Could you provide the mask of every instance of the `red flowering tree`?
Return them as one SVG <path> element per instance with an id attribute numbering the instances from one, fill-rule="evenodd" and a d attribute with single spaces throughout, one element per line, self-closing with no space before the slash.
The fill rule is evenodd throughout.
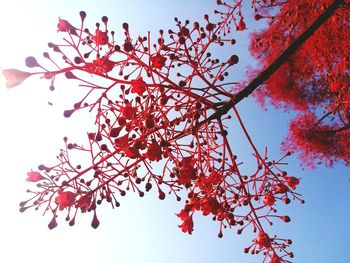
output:
<path id="1" fill-rule="evenodd" d="M 297 111 L 297 115 L 290 125 L 290 131 L 284 143 L 283 148 L 289 151 L 299 151 L 303 166 L 312 167 L 322 163 L 329 167 L 335 162 L 343 161 L 344 165 L 349 165 L 350 155 L 350 93 L 349 86 L 350 80 L 350 58 L 349 54 L 350 38 L 350 30 L 349 25 L 350 10 L 348 1 L 343 7 L 338 9 L 299 49 L 296 53 L 291 56 L 264 84 L 254 95 L 261 104 L 268 102 L 278 108 Z M 267 28 L 252 35 L 250 50 L 259 63 L 260 70 L 265 68 L 309 26 L 333 1 L 329 0 L 320 1 L 286 1 L 277 14 L 273 15 L 265 12 L 256 18 L 271 17 L 273 22 Z"/>
<path id="2" fill-rule="evenodd" d="M 50 229 L 56 227 L 59 216 L 63 214 L 70 225 L 74 225 L 79 213 L 93 213 L 91 227 L 97 228 L 100 222 L 97 216 L 98 206 L 105 202 L 118 208 L 120 199 L 129 191 L 135 192 L 141 197 L 153 188 L 157 190 L 160 200 L 171 194 L 179 201 L 185 199 L 183 209 L 177 214 L 182 222 L 179 227 L 190 235 L 194 229 L 193 214 L 198 213 L 212 216 L 219 226 L 218 236 L 222 237 L 224 228 L 235 228 L 238 234 L 251 229 L 257 236 L 244 251 L 263 255 L 263 261 L 272 263 L 289 262 L 293 255 L 289 250 L 291 239 L 275 236 L 267 227 L 275 220 L 290 221 L 289 216 L 277 214 L 276 206 L 296 200 L 303 201 L 295 191 L 300 179 L 289 175 L 281 166 L 291 150 L 302 150 L 305 158 L 316 155 L 321 158 L 349 160 L 343 141 L 348 126 L 347 79 L 349 61 L 345 49 L 339 48 L 332 53 L 317 45 L 315 37 L 327 39 L 326 31 L 335 28 L 341 32 L 349 29 L 347 23 L 349 6 L 342 1 L 311 2 L 305 5 L 304 1 L 251 1 L 256 20 L 267 19 L 270 25 L 267 30 L 253 35 L 252 53 L 260 59 L 263 70 L 246 86 L 230 81 L 228 76 L 240 59 L 236 53 L 220 60 L 214 57 L 213 46 L 235 45 L 235 40 L 229 37 L 231 31 L 247 29 L 241 12 L 242 1 L 225 2 L 217 1 L 219 6 L 215 22 L 206 15 L 204 24 L 175 20 L 176 27 L 166 32 L 161 29 L 154 44 L 150 35 L 134 37 L 129 33 L 129 24 L 122 24 L 125 40 L 115 39 L 115 33 L 108 29 L 108 18 L 104 16 L 93 30 L 85 28 L 86 12 L 80 12 L 81 24 L 76 26 L 63 19 L 59 19 L 58 30 L 64 37 L 62 43 L 48 43 L 53 52 L 43 54 L 47 62 L 39 62 L 33 57 L 26 58 L 26 66 L 37 69 L 30 73 L 13 69 L 3 70 L 9 89 L 35 74 L 50 81 L 50 88 L 54 89 L 56 78 L 62 75 L 79 83 L 86 91 L 73 108 L 64 110 L 64 117 L 71 118 L 77 110 L 96 114 L 95 129 L 86 133 L 87 145 L 80 145 L 64 138 L 64 146 L 58 154 L 56 164 L 42 164 L 27 174 L 29 182 L 35 183 L 35 190 L 29 190 L 30 198 L 20 204 L 22 212 L 33 207 L 51 215 Z M 266 151 L 261 153 L 256 149 L 235 106 L 255 90 L 260 101 L 270 97 L 276 106 L 286 105 L 305 112 L 316 111 L 291 122 L 291 141 L 284 146 L 289 150 L 280 159 L 269 161 Z M 253 152 L 255 165 L 249 174 L 244 174 L 233 149 L 228 140 L 228 121 L 235 117 Z M 320 106 L 332 111 L 319 120 L 315 116 Z M 303 63 L 300 52 L 306 53 L 315 48 L 311 59 Z M 340 146 L 326 155 L 324 150 L 335 141 Z M 300 68 L 295 74 L 288 65 L 296 59 Z M 337 116 L 338 121 L 323 123 L 331 114 Z M 324 52 L 329 64 L 319 62 Z M 76 156 L 87 159 L 82 166 Z M 292 84 L 295 77 L 300 83 L 299 87 Z M 275 39 L 279 44 L 270 45 Z M 318 88 L 317 82 L 325 85 Z M 328 80 L 328 70 L 332 75 Z M 289 77 L 281 78 L 282 73 Z"/>

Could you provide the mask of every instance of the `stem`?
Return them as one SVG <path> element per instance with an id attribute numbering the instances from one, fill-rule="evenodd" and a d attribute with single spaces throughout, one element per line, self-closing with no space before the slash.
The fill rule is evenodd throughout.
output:
<path id="1" fill-rule="evenodd" d="M 81 176 L 85 174 L 91 170 L 92 170 L 94 166 L 99 165 L 104 162 L 108 160 L 110 158 L 114 156 L 121 150 L 117 149 L 116 150 L 110 153 L 106 156 L 101 158 L 98 162 L 95 163 L 83 170 L 79 172 L 75 176 L 68 180 L 68 183 L 74 180 L 75 180 Z"/>
<path id="2" fill-rule="evenodd" d="M 241 185 L 243 186 L 242 189 L 244 193 L 245 196 L 249 196 L 249 190 L 247 190 L 245 181 L 244 181 L 240 172 L 236 161 L 234 157 L 234 155 L 231 149 L 230 145 L 228 141 L 227 136 L 223 136 L 224 143 L 226 146 L 232 163 L 235 168 L 235 169 Z M 251 208 L 251 212 L 252 212 L 255 219 L 255 223 L 259 226 L 260 230 L 264 231 L 261 223 L 257 214 L 254 206 L 250 199 L 248 199 L 248 203 L 250 208 Z M 224 129 L 223 125 L 220 119 L 219 121 L 219 125 L 221 130 L 225 130 Z"/>

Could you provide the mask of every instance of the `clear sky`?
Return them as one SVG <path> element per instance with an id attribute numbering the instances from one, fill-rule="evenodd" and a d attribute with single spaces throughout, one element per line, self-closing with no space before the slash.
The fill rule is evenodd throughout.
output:
<path id="1" fill-rule="evenodd" d="M 174 214 L 181 209 L 181 205 L 170 198 L 163 201 L 158 200 L 152 191 L 142 199 L 130 194 L 121 200 L 122 206 L 115 211 L 106 205 L 99 214 L 101 225 L 96 231 L 90 227 L 91 216 L 79 216 L 75 227 L 69 227 L 62 217 L 58 227 L 50 232 L 46 226 L 50 218 L 41 216 L 42 211 L 28 211 L 23 214 L 18 212 L 18 203 L 26 198 L 26 172 L 42 162 L 54 163 L 64 135 L 75 138 L 86 134 L 84 118 L 63 119 L 62 112 L 76 102 L 74 94 L 65 92 L 70 89 L 74 91 L 77 85 L 73 82 L 62 82 L 62 90 L 58 84 L 56 92 L 50 92 L 46 81 L 32 78 L 19 87 L 9 90 L 5 88 L 4 81 L 0 76 L 0 162 L 1 166 L 0 217 L 0 262 L 28 262 L 45 263 L 77 262 L 130 263 L 148 262 L 191 263 L 197 262 L 242 263 L 261 262 L 261 257 L 242 254 L 243 248 L 251 243 L 252 235 L 237 236 L 234 229 L 226 231 L 222 239 L 217 238 L 218 225 L 198 215 L 195 219 L 195 230 L 192 236 L 182 233 L 177 226 L 180 222 Z M 132 35 L 143 34 L 173 27 L 173 16 L 193 21 L 202 19 L 204 13 L 211 13 L 216 1 L 190 0 L 164 1 L 160 0 L 133 0 L 125 1 L 99 0 L 52 1 L 40 0 L 0 0 L 0 68 L 24 68 L 24 58 L 30 55 L 38 57 L 47 49 L 47 43 L 60 39 L 55 30 L 59 16 L 78 25 L 80 9 L 86 11 L 91 26 L 105 14 L 110 18 L 109 28 L 118 31 L 122 23 L 128 21 Z M 350 232 L 349 228 L 350 216 L 350 170 L 341 166 L 331 169 L 319 168 L 313 171 L 303 171 L 299 166 L 299 161 L 293 156 L 289 161 L 288 173 L 302 179 L 299 189 L 306 201 L 303 206 L 296 202 L 281 210 L 281 214 L 287 213 L 293 220 L 288 224 L 276 224 L 271 231 L 292 239 L 296 262 L 321 263 L 350 263 Z M 279 146 L 286 133 L 289 116 L 286 112 L 262 111 L 253 99 L 247 99 L 239 107 L 243 120 L 260 150 L 267 146 L 274 157 L 279 157 Z M 238 45 L 230 51 L 240 55 L 240 68 L 231 74 L 235 80 L 244 79 L 244 67 L 254 63 L 247 54 L 247 42 L 246 33 L 240 33 L 236 35 Z M 232 130 L 230 139 L 241 153 L 241 160 L 252 155 L 240 142 L 239 134 Z M 49 100 L 54 106 L 48 105 Z"/>

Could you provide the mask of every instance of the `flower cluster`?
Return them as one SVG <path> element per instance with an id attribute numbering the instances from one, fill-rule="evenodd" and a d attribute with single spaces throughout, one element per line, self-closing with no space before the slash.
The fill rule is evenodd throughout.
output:
<path id="1" fill-rule="evenodd" d="M 65 35 L 63 44 L 48 43 L 52 53 L 63 59 L 61 64 L 46 52 L 43 56 L 57 68 L 42 67 L 34 57 L 27 57 L 27 67 L 39 69 L 33 73 L 11 70 L 4 71 L 9 87 L 15 86 L 31 75 L 38 74 L 49 80 L 52 88 L 55 84 L 55 80 L 61 75 L 80 82 L 87 92 L 71 109 L 63 111 L 66 118 L 74 117 L 74 112 L 86 110 L 96 113 L 95 130 L 87 133 L 87 145 L 81 145 L 64 138 L 64 145 L 57 157 L 59 163 L 52 165 L 39 165 L 38 169 L 28 173 L 28 182 L 37 182 L 35 190 L 27 190 L 32 197 L 20 204 L 22 212 L 31 207 L 40 208 L 53 215 L 48 228 L 56 228 L 58 216 L 64 212 L 70 225 L 74 225 L 79 211 L 83 213 L 93 212 L 91 226 L 97 228 L 100 222 L 97 217 L 98 206 L 105 202 L 114 208 L 120 205 L 119 200 L 130 190 L 142 197 L 153 188 L 161 200 L 167 195 L 174 195 L 179 202 L 185 197 L 184 208 L 177 214 L 182 222 L 179 226 L 183 232 L 191 234 L 194 230 L 193 216 L 197 211 L 206 216 L 211 215 L 219 225 L 219 237 L 223 236 L 223 228 L 237 228 L 238 235 L 249 229 L 258 234 L 251 247 L 245 250 L 256 254 L 261 251 L 273 262 L 289 262 L 284 258 L 293 256 L 288 250 L 291 240 L 268 236 L 265 229 L 275 218 L 288 222 L 290 217 L 277 215 L 275 207 L 279 201 L 288 204 L 294 199 L 302 201 L 295 191 L 300 179 L 289 175 L 280 167 L 287 154 L 276 161 L 268 161 L 267 152 L 260 154 L 252 142 L 235 107 L 230 110 L 245 134 L 256 159 L 256 167 L 246 175 L 227 138 L 228 133 L 227 120 L 233 117 L 220 111 L 227 101 L 231 101 L 239 89 L 229 77 L 229 73 L 240 60 L 234 53 L 222 61 L 214 57 L 212 50 L 215 46 L 234 45 L 236 40 L 227 38 L 227 24 L 236 9 L 230 9 L 228 13 L 220 13 L 223 21 L 212 24 L 206 14 L 204 25 L 176 20 L 176 28 L 165 32 L 161 29 L 156 44 L 152 45 L 150 35 L 132 38 L 129 32 L 129 25 L 125 22 L 122 27 L 125 37 L 120 44 L 116 43 L 114 31 L 108 31 L 108 17 L 102 17 L 102 24 L 98 23 L 93 31 L 85 28 L 86 12 L 80 12 L 81 25 L 76 27 L 66 20 L 59 18 L 58 33 Z M 245 24 L 242 16 L 237 24 L 237 30 L 245 30 Z M 78 156 L 87 163 L 83 165 L 73 156 Z"/>

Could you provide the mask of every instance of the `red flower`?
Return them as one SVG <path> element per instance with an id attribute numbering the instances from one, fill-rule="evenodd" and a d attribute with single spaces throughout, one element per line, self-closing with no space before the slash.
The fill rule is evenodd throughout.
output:
<path id="1" fill-rule="evenodd" d="M 31 182 L 37 182 L 46 178 L 42 176 L 39 172 L 35 172 L 31 171 L 32 172 L 27 172 L 27 177 L 26 181 Z"/>
<path id="2" fill-rule="evenodd" d="M 154 139 L 148 148 L 147 153 L 147 157 L 152 161 L 158 161 L 162 159 L 162 150 L 159 144 L 158 144 Z"/>
<path id="3" fill-rule="evenodd" d="M 108 59 L 107 57 L 103 56 L 104 57 L 100 58 L 99 57 L 91 63 L 87 63 L 84 68 L 87 72 L 92 73 L 101 74 L 105 74 L 113 70 L 114 66 L 115 66 L 115 62 Z"/>
<path id="4" fill-rule="evenodd" d="M 195 186 L 200 188 L 201 190 L 205 192 L 209 192 L 212 191 L 212 188 L 219 184 L 220 180 L 222 179 L 221 175 L 217 171 L 213 170 L 209 175 L 208 177 L 204 176 L 205 175 L 197 177 L 196 181 Z"/>
<path id="5" fill-rule="evenodd" d="M 178 214 L 176 214 L 182 221 L 186 219 L 189 215 L 188 211 L 187 213 L 183 208 Z"/>
<path id="6" fill-rule="evenodd" d="M 93 39 L 97 46 L 98 45 L 106 45 L 108 43 L 109 39 L 108 34 L 107 36 L 107 32 L 102 32 L 101 30 L 97 29 L 96 28 L 95 35 L 94 37 L 93 35 Z"/>
<path id="7" fill-rule="evenodd" d="M 213 185 L 218 185 L 220 181 L 222 178 L 220 173 L 214 170 L 209 174 L 209 175 L 207 179 L 207 183 L 209 183 Z"/>
<path id="8" fill-rule="evenodd" d="M 86 212 L 89 207 L 90 207 L 91 203 L 91 197 L 92 199 L 91 195 L 85 195 L 87 196 L 83 196 L 77 201 L 76 206 L 76 207 L 80 208 L 82 212 Z"/>
<path id="9" fill-rule="evenodd" d="M 236 30 L 238 31 L 242 31 L 246 29 L 246 25 L 242 17 L 237 25 Z"/>
<path id="10" fill-rule="evenodd" d="M 202 202 L 202 206 L 201 208 L 203 212 L 203 215 L 209 215 L 211 212 L 213 215 L 217 215 L 218 214 L 221 207 L 220 203 L 218 202 L 216 198 L 212 197 L 210 197 L 208 198 L 203 200 Z"/>
<path id="11" fill-rule="evenodd" d="M 273 193 L 271 192 L 267 193 L 264 197 L 264 201 L 263 199 L 264 204 L 270 206 L 274 205 L 275 201 L 275 198 Z"/>
<path id="12" fill-rule="evenodd" d="M 119 148 L 123 149 L 128 148 L 129 144 L 129 142 L 128 138 L 129 134 L 126 134 L 120 137 L 115 139 L 115 145 L 118 149 Z"/>
<path id="13" fill-rule="evenodd" d="M 275 188 L 275 194 L 283 194 L 289 191 L 289 189 L 285 184 L 279 183 Z"/>
<path id="14" fill-rule="evenodd" d="M 11 88 L 20 84 L 26 79 L 32 75 L 34 74 L 32 73 L 26 72 L 14 69 L 4 69 L 6 70 L 2 70 L 2 73 L 5 78 L 6 78 L 7 82 L 6 84 L 7 88 Z"/>
<path id="15" fill-rule="evenodd" d="M 140 96 L 144 95 L 143 94 L 146 90 L 146 86 L 147 84 L 143 81 L 142 77 L 140 77 L 135 80 L 131 80 L 131 84 L 132 86 L 131 91 L 132 93 L 136 93 Z"/>
<path id="16" fill-rule="evenodd" d="M 59 21 L 57 27 L 57 31 L 60 32 L 72 32 L 70 31 L 75 30 L 75 27 L 70 24 L 67 20 L 61 19 L 59 17 Z"/>
<path id="17" fill-rule="evenodd" d="M 187 184 L 191 183 L 191 180 L 193 180 L 197 179 L 196 170 L 193 166 L 194 162 L 192 159 L 192 157 L 184 157 L 182 160 L 180 169 L 178 177 L 178 182 L 181 184 Z"/>
<path id="18" fill-rule="evenodd" d="M 181 210 L 179 214 L 176 215 L 181 218 L 182 221 L 183 219 L 183 223 L 180 225 L 179 226 L 184 233 L 188 232 L 191 236 L 193 229 L 194 225 L 192 216 L 194 215 L 189 215 L 188 213 L 183 210 Z"/>
<path id="19" fill-rule="evenodd" d="M 60 205 L 59 206 L 59 209 L 62 210 L 73 205 L 75 201 L 76 194 L 73 194 L 75 193 L 68 191 L 64 192 L 59 190 L 58 195 L 55 199 L 56 204 Z"/>
<path id="20" fill-rule="evenodd" d="M 137 108 L 132 107 L 130 104 L 126 104 L 125 107 L 121 107 L 121 110 L 120 111 L 126 119 L 133 119 L 133 118 L 137 111 Z"/>
<path id="21" fill-rule="evenodd" d="M 125 155 L 129 157 L 130 158 L 135 158 L 139 156 L 139 150 L 134 147 L 129 145 L 129 134 L 126 134 L 122 136 L 115 139 L 115 147 L 118 148 L 125 153 Z"/>
<path id="22" fill-rule="evenodd" d="M 161 53 L 157 53 L 157 54 L 153 56 L 150 58 L 151 64 L 151 66 L 155 68 L 160 69 L 164 66 L 167 59 L 161 55 L 159 54 Z"/>
<path id="23" fill-rule="evenodd" d="M 296 189 L 296 185 L 298 185 L 300 181 L 298 178 L 294 177 L 290 176 L 292 177 L 285 177 L 285 179 L 287 183 L 289 186 L 290 187 L 294 190 Z"/>
<path id="24" fill-rule="evenodd" d="M 134 147 L 130 147 L 125 149 L 124 148 L 124 152 L 128 157 L 133 159 L 138 157 L 139 155 L 139 150 Z"/>
<path id="25" fill-rule="evenodd" d="M 195 197 L 190 198 L 188 204 L 186 201 L 185 210 L 188 211 L 193 211 L 200 210 L 200 205 L 201 207 L 200 200 L 199 198 L 194 196 Z"/>
<path id="26" fill-rule="evenodd" d="M 266 205 L 273 206 L 275 203 L 275 195 L 274 197 L 273 193 L 270 192 L 268 193 L 264 196 L 264 204 Z"/>
<path id="27" fill-rule="evenodd" d="M 257 237 L 255 242 L 259 247 L 259 249 L 264 248 L 262 247 L 269 248 L 271 245 L 271 240 L 269 236 L 264 232 L 263 231 L 259 231 L 259 233 Z"/>
<path id="28" fill-rule="evenodd" d="M 330 91 L 333 92 L 339 92 L 341 90 L 342 84 L 341 82 L 332 82 L 329 86 Z"/>

